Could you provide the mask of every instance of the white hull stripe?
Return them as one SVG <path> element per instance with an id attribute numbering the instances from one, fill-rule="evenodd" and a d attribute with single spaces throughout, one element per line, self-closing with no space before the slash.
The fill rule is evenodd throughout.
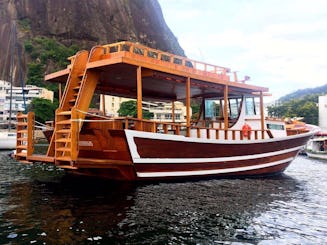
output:
<path id="1" fill-rule="evenodd" d="M 289 158 L 273 162 L 257 165 L 241 167 L 232 168 L 220 169 L 209 170 L 189 171 L 182 171 L 160 172 L 137 172 L 137 176 L 141 178 L 145 178 L 164 177 L 195 176 L 210 175 L 218 174 L 231 173 L 246 171 L 265 168 L 269 167 L 286 163 L 291 161 L 294 160 L 294 157 L 290 157 L 292 158 Z"/>
<path id="2" fill-rule="evenodd" d="M 166 164 L 173 163 L 200 163 L 207 162 L 205 163 L 216 162 L 227 162 L 231 161 L 248 160 L 260 158 L 273 156 L 287 153 L 300 150 L 301 149 L 303 149 L 303 146 L 300 146 L 292 148 L 273 152 L 265 153 L 250 155 L 238 156 L 228 157 L 206 158 L 135 158 L 133 159 L 134 163 L 168 163 Z"/>
<path id="3" fill-rule="evenodd" d="M 247 141 L 235 140 L 222 140 L 202 139 L 186 137 L 179 135 L 170 135 L 155 133 L 137 131 L 133 130 L 129 130 L 125 129 L 126 138 L 128 143 L 131 155 L 134 161 L 141 158 L 138 152 L 136 142 L 135 144 L 134 137 L 137 137 L 149 139 L 163 140 L 176 141 L 188 142 L 199 143 L 204 143 L 217 144 L 217 146 L 220 144 L 248 144 L 259 143 L 257 144 L 272 142 L 276 142 L 304 137 L 306 137 L 313 134 L 313 132 L 310 132 L 297 135 L 280 138 L 276 138 L 260 140 L 251 140 Z"/>

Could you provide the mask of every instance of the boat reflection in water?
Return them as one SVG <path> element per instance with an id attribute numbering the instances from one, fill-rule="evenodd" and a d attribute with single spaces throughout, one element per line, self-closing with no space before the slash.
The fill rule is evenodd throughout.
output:
<path id="1" fill-rule="evenodd" d="M 294 179 L 283 175 L 278 177 L 262 179 L 236 179 L 204 180 L 195 182 L 153 183 L 138 186 L 130 183 L 116 183 L 91 179 L 87 181 L 83 178 L 63 178 L 44 176 L 42 182 L 25 179 L 10 186 L 6 198 L 1 198 L 1 206 L 6 208 L 1 210 L 0 241 L 5 243 L 16 241 L 23 243 L 35 242 L 50 244 L 71 244 L 84 243 L 90 241 L 112 242 L 125 244 L 203 242 L 219 240 L 256 242 L 265 238 L 249 228 L 255 217 L 270 209 L 270 205 L 275 202 L 288 202 L 297 190 L 299 183 Z M 24 172 L 36 176 L 41 176 L 36 166 Z"/>

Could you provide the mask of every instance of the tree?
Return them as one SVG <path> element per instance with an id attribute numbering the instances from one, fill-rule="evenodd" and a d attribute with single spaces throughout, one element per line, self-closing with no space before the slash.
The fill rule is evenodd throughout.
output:
<path id="1" fill-rule="evenodd" d="M 52 120 L 54 119 L 55 111 L 58 106 L 58 102 L 56 101 L 53 103 L 49 100 L 41 98 L 34 98 L 31 103 L 28 107 L 28 111 L 33 111 L 35 114 L 35 120 L 42 123 L 45 123 L 45 121 Z"/>
<path id="2" fill-rule="evenodd" d="M 131 101 L 126 101 L 121 103 L 119 110 L 118 109 L 119 116 L 129 116 L 135 118 L 137 118 L 137 102 L 134 100 L 129 100 Z M 153 118 L 154 114 L 148 111 L 144 110 L 142 110 L 143 118 L 145 119 L 149 119 Z"/>
<path id="3" fill-rule="evenodd" d="M 305 122 L 311 124 L 317 125 L 318 123 L 318 108 L 317 104 L 318 100 L 318 96 L 316 95 L 307 95 L 307 96 L 297 99 L 293 99 L 285 102 L 280 105 L 270 106 L 267 107 L 269 116 L 278 117 L 303 117 Z"/>

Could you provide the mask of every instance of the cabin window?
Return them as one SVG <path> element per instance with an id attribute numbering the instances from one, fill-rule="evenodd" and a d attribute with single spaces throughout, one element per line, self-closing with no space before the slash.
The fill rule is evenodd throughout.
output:
<path id="1" fill-rule="evenodd" d="M 216 100 L 209 99 L 205 100 L 205 118 L 208 119 L 215 119 L 217 117 L 222 116 L 220 108 L 220 100 Z"/>
<path id="2" fill-rule="evenodd" d="M 246 111 L 246 115 L 252 116 L 257 114 L 256 111 L 255 101 L 253 97 L 246 97 L 245 100 Z"/>
<path id="3" fill-rule="evenodd" d="M 278 130 L 284 130 L 284 125 L 277 124 L 273 124 L 269 123 L 267 125 L 267 129 Z"/>
<path id="4" fill-rule="evenodd" d="M 238 117 L 240 110 L 241 99 L 239 98 L 231 98 L 233 99 L 229 99 L 229 117 L 233 119 L 239 118 Z"/>

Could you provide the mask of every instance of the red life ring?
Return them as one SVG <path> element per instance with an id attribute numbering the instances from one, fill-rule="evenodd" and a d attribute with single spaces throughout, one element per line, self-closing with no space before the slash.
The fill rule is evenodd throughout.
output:
<path id="1" fill-rule="evenodd" d="M 242 135 L 245 137 L 250 138 L 251 134 L 251 130 L 252 130 L 250 126 L 251 125 L 249 125 L 246 123 L 245 123 L 242 128 Z"/>

